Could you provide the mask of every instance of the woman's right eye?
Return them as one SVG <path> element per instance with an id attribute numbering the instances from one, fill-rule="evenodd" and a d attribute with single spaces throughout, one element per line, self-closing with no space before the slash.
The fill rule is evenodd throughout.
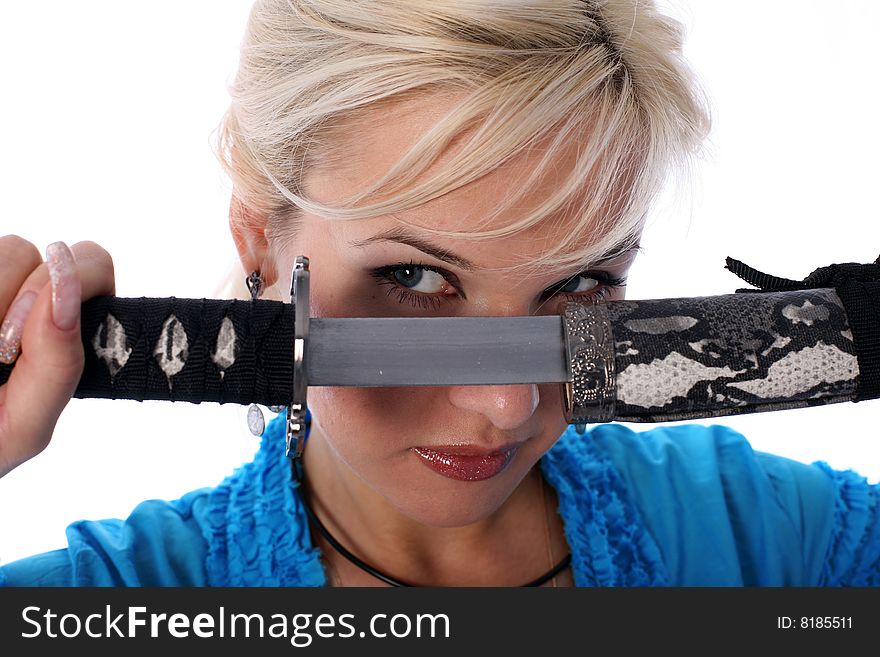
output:
<path id="1" fill-rule="evenodd" d="M 407 303 L 417 308 L 426 309 L 439 309 L 442 303 L 457 298 L 464 298 L 450 279 L 454 280 L 454 276 L 432 266 L 413 263 L 399 263 L 378 268 L 370 272 L 371 276 L 377 280 L 380 285 L 388 286 L 388 296 L 395 295 L 400 303 Z"/>
<path id="2" fill-rule="evenodd" d="M 428 294 L 437 294 L 443 292 L 444 287 L 448 287 L 448 283 L 442 275 L 435 271 L 428 270 L 422 267 L 414 266 L 406 266 L 394 270 L 390 272 L 396 283 L 413 291 Z"/>

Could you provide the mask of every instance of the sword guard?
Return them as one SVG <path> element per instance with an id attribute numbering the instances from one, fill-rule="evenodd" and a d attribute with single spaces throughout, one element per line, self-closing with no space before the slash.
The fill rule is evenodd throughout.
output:
<path id="1" fill-rule="evenodd" d="M 293 391 L 287 410 L 286 457 L 297 461 L 302 458 L 307 432 L 307 391 L 308 385 L 305 366 L 305 357 L 308 341 L 310 309 L 309 304 L 309 259 L 304 256 L 297 256 L 293 268 L 291 286 L 291 301 L 295 308 L 294 324 Z"/>
<path id="2" fill-rule="evenodd" d="M 576 425 L 579 434 L 586 423 L 609 422 L 615 418 L 615 407 L 617 396 L 615 358 L 615 345 L 610 320 L 604 303 L 589 305 L 577 303 L 567 303 L 563 312 L 563 331 L 570 380 L 562 384 L 563 408 L 567 423 Z"/>

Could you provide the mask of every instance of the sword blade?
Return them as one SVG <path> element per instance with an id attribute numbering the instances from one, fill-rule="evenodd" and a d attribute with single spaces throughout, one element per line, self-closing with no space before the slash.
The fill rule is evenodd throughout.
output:
<path id="1" fill-rule="evenodd" d="M 311 318 L 305 365 L 309 386 L 353 386 L 364 387 L 547 383 L 563 382 L 570 379 L 566 358 L 562 317 L 553 316 L 498 317 L 384 318 Z"/>

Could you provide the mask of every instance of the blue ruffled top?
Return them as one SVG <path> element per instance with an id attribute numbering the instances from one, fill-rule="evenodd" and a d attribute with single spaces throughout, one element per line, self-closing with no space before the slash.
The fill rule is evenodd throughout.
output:
<path id="1" fill-rule="evenodd" d="M 592 426 L 583 437 L 569 429 L 539 463 L 546 480 L 555 488 L 572 558 L 573 579 L 578 586 L 880 586 L 880 488 L 851 471 L 837 471 L 822 463 L 809 465 L 754 451 L 740 434 L 724 426 L 679 425 L 638 432 L 614 423 Z M 145 501 L 125 520 L 80 521 L 67 528 L 68 547 L 0 566 L 0 584 L 20 586 L 323 586 L 327 582 L 318 550 L 312 543 L 307 520 L 284 450 L 284 421 L 280 415 L 267 426 L 257 455 L 214 488 L 197 490 L 175 501 Z"/>

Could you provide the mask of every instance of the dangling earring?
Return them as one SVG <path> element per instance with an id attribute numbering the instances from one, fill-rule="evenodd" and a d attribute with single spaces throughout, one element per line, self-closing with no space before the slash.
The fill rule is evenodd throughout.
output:
<path id="1" fill-rule="evenodd" d="M 261 296 L 264 286 L 264 282 L 259 272 L 257 271 L 252 271 L 247 277 L 245 282 L 251 296 L 251 300 L 256 300 Z"/>
<path id="2" fill-rule="evenodd" d="M 248 409 L 247 414 L 247 426 L 251 433 L 256 436 L 261 436 L 265 428 L 265 419 L 262 410 L 255 404 L 251 404 Z M 262 293 L 264 286 L 264 281 L 258 271 L 252 271 L 246 279 L 246 285 L 250 293 L 252 301 L 258 299 Z"/>

